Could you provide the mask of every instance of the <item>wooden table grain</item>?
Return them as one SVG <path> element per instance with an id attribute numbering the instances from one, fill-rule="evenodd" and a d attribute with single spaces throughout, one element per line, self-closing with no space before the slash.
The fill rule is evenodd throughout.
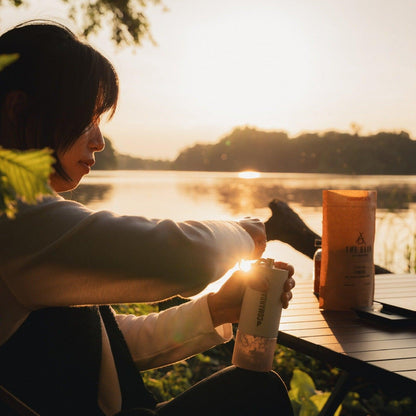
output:
<path id="1" fill-rule="evenodd" d="M 332 415 L 357 376 L 363 376 L 378 383 L 384 387 L 394 388 L 409 392 L 412 396 L 416 397 L 416 325 L 390 326 L 363 320 L 353 311 L 320 311 L 316 296 L 312 293 L 313 283 L 308 280 L 297 280 L 293 298 L 288 309 L 283 311 L 279 330 L 278 343 L 336 366 L 344 371 L 331 397 L 321 413 L 323 415 Z M 389 299 L 393 302 L 397 299 L 405 300 L 409 306 L 416 306 L 416 275 L 406 275 L 387 274 L 376 275 L 374 299 Z"/>

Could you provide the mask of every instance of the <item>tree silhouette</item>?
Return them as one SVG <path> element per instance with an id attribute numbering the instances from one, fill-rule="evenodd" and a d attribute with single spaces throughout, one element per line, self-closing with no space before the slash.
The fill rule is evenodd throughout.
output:
<path id="1" fill-rule="evenodd" d="M 247 127 L 235 129 L 228 135 L 215 144 L 202 145 L 198 144 L 183 150 L 172 164 L 173 169 L 182 170 L 237 171 L 252 169 L 264 172 L 334 173 L 341 174 L 394 174 L 411 175 L 416 174 L 416 142 L 410 138 L 408 133 L 382 132 L 367 136 L 333 131 L 321 133 L 304 133 L 291 139 L 284 131 L 263 131 Z"/>

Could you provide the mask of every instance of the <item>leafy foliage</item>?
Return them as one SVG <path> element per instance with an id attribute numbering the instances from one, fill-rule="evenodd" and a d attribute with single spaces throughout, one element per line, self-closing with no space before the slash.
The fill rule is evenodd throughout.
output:
<path id="1" fill-rule="evenodd" d="M 24 0 L 9 0 L 9 3 L 17 7 L 22 5 Z M 0 0 L 0 7 L 2 4 L 2 0 Z"/>
<path id="2" fill-rule="evenodd" d="M 330 395 L 329 392 L 324 393 L 316 391 L 314 382 L 308 374 L 298 369 L 295 369 L 290 383 L 290 387 L 289 396 L 294 410 L 295 416 L 314 416 L 318 415 L 321 409 L 322 409 Z M 341 409 L 340 405 L 334 415 L 335 416 L 339 416 Z"/>
<path id="3" fill-rule="evenodd" d="M 143 11 L 152 4 L 157 5 L 162 5 L 161 0 L 60 0 L 69 5 L 68 17 L 79 25 L 80 21 L 82 34 L 87 37 L 100 31 L 105 27 L 111 28 L 111 38 L 116 45 L 140 45 L 143 38 L 148 38 L 153 42 L 150 30 L 150 25 L 147 17 Z M 9 0 L 9 3 L 17 7 L 30 4 L 30 0 Z M 0 0 L 0 7 L 3 2 Z"/>
<path id="4" fill-rule="evenodd" d="M 131 314 L 139 316 L 141 315 L 148 314 L 154 312 L 158 312 L 158 307 L 157 305 L 141 303 L 135 303 L 133 304 L 122 304 L 112 305 L 113 308 L 117 313 L 122 314 Z"/>
<path id="5" fill-rule="evenodd" d="M 192 369 L 187 361 L 183 361 L 174 364 L 166 369 L 159 369 L 149 370 L 143 373 L 143 380 L 148 388 L 153 394 L 158 401 L 167 401 L 183 392 L 191 387 L 193 374 Z"/>
<path id="6" fill-rule="evenodd" d="M 48 179 L 52 171 L 52 166 L 54 159 L 51 154 L 51 150 L 47 149 L 23 151 L 12 150 L 0 148 L 0 214 L 5 213 L 8 217 L 13 218 L 16 213 L 17 207 L 17 199 L 19 198 L 28 203 L 35 203 L 40 195 L 53 193 L 51 189 L 48 185 Z"/>

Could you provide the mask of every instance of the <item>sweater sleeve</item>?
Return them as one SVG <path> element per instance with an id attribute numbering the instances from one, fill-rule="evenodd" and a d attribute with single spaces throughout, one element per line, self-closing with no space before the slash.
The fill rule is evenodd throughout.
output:
<path id="1" fill-rule="evenodd" d="M 30 309 L 45 307 L 90 304 L 157 301 L 178 294 L 188 296 L 198 293 L 209 283 L 218 279 L 239 260 L 250 256 L 255 246 L 248 233 L 234 221 L 190 221 L 178 222 L 143 218 L 138 216 L 122 216 L 106 211 L 94 212 L 82 205 L 59 197 L 48 197 L 36 206 L 23 206 L 15 220 L 0 218 L 0 275 L 20 304 Z"/>
<path id="2" fill-rule="evenodd" d="M 214 329 L 207 302 L 207 294 L 195 300 L 165 310 L 159 313 L 153 313 L 141 316 L 129 315 L 116 315 L 116 319 L 128 345 L 134 361 L 140 370 L 155 368 L 171 364 L 207 350 L 219 344 L 229 341 L 232 337 L 232 324 L 226 324 Z"/>

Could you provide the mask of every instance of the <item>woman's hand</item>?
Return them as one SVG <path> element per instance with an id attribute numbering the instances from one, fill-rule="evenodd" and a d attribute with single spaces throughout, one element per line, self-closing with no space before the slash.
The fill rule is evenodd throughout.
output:
<path id="1" fill-rule="evenodd" d="M 238 322 L 240 314 L 241 306 L 246 286 L 259 291 L 267 291 L 269 285 L 267 279 L 261 276 L 255 276 L 255 274 L 241 271 L 237 271 L 225 282 L 218 292 L 209 294 L 207 299 L 214 327 L 226 323 L 234 323 Z M 288 270 L 288 278 L 285 283 L 283 292 L 281 298 L 283 308 L 287 308 L 293 295 L 291 291 L 295 286 L 295 280 L 293 279 L 294 269 L 292 265 L 282 262 L 275 262 L 275 268 L 284 269 Z"/>

